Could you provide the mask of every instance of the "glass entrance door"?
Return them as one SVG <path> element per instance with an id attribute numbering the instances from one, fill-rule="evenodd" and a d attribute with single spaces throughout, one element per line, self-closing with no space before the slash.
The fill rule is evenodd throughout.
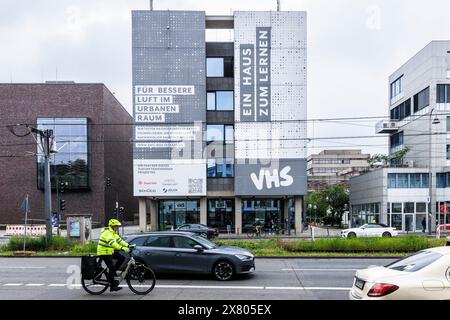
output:
<path id="1" fill-rule="evenodd" d="M 413 214 L 405 214 L 405 216 L 404 230 L 402 231 L 413 232 L 415 231 L 414 216 Z"/>

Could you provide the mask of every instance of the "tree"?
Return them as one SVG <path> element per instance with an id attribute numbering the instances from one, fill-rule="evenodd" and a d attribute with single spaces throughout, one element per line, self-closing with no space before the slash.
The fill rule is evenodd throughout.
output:
<path id="1" fill-rule="evenodd" d="M 409 146 L 408 148 L 407 146 L 402 149 L 394 153 L 394 156 L 393 154 L 392 159 L 396 161 L 397 163 L 401 163 L 408 152 L 411 150 Z"/>
<path id="2" fill-rule="evenodd" d="M 310 220 L 310 221 L 314 220 L 315 221 L 322 221 L 322 220 L 327 214 L 328 208 L 328 204 L 326 200 L 326 196 L 325 191 L 322 190 L 318 191 L 314 191 L 308 194 L 308 195 L 306 199 L 307 208 Z"/>
<path id="3" fill-rule="evenodd" d="M 375 154 L 368 159 L 369 166 L 372 168 L 376 168 L 383 167 L 387 166 L 389 163 L 389 158 L 387 155 L 381 154 Z"/>
<path id="4" fill-rule="evenodd" d="M 348 190 L 345 186 L 339 185 L 329 187 L 329 188 L 325 190 L 326 202 L 328 206 L 328 210 L 330 219 L 326 219 L 331 222 L 332 227 L 336 224 L 341 224 L 343 214 L 344 214 L 347 209 L 349 205 L 349 194 Z"/>

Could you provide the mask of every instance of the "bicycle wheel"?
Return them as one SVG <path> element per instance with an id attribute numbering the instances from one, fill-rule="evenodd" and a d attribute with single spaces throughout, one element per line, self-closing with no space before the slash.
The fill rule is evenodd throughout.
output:
<path id="1" fill-rule="evenodd" d="M 156 282 L 156 278 L 154 273 L 151 269 L 146 266 L 142 264 L 136 264 L 131 266 L 128 272 L 126 280 L 129 287 L 132 292 L 139 295 L 145 295 L 152 291 L 154 287 Z"/>
<path id="2" fill-rule="evenodd" d="M 252 231 L 248 231 L 247 233 L 247 237 L 249 238 L 253 238 L 255 235 L 256 234 Z"/>
<path id="3" fill-rule="evenodd" d="M 94 277 L 94 279 L 89 280 L 85 279 L 82 275 L 81 279 L 81 283 L 84 290 L 90 294 L 95 295 L 99 295 L 106 291 L 109 285 L 110 284 L 107 284 L 106 274 L 105 270 L 102 270 L 101 272 Z M 100 283 L 96 281 L 101 281 Z"/>

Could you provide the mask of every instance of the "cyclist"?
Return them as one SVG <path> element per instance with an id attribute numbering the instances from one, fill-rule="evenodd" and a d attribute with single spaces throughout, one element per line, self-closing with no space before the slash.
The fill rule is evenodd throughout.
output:
<path id="1" fill-rule="evenodd" d="M 120 251 L 129 252 L 129 244 L 119 237 L 118 231 L 121 224 L 118 220 L 114 219 L 110 219 L 108 225 L 109 226 L 102 229 L 100 239 L 98 243 L 97 250 L 97 255 L 104 261 L 108 268 L 107 278 L 110 284 L 110 291 L 118 291 L 122 289 L 119 285 L 119 281 L 116 281 L 114 278 L 116 274 L 116 267 L 122 265 L 126 258 L 126 257 L 121 254 Z M 118 261 L 115 265 L 113 259 L 117 259 Z"/>

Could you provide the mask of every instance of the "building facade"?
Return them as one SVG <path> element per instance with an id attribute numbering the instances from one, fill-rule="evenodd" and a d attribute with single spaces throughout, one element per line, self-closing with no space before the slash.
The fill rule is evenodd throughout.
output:
<path id="1" fill-rule="evenodd" d="M 0 120 L 3 125 L 0 129 L 0 170 L 1 174 L 0 199 L 2 205 L 0 224 L 23 223 L 24 214 L 20 208 L 25 195 L 29 194 L 30 208 L 28 218 L 37 223 L 44 223 L 44 168 L 42 155 L 32 135 L 17 137 L 6 126 L 18 124 L 27 124 L 38 129 L 52 129 L 54 136 L 54 149 L 58 151 L 53 154 L 51 161 L 52 211 L 57 212 L 59 204 L 57 200 L 56 187 L 57 183 L 64 183 L 64 192 L 58 196 L 66 202 L 63 217 L 68 214 L 92 214 L 94 225 L 103 225 L 107 219 L 114 217 L 115 202 L 118 198 L 119 206 L 125 208 L 125 221 L 132 221 L 134 215 L 137 211 L 138 203 L 133 196 L 132 185 L 132 145 L 130 141 L 132 134 L 132 118 L 109 90 L 102 84 L 79 84 L 71 82 L 54 82 L 39 84 L 0 84 Z M 25 135 L 28 131 L 23 125 L 12 129 L 17 135 Z M 105 186 L 105 178 L 110 178 L 111 186 Z"/>
<path id="2" fill-rule="evenodd" d="M 134 195 L 139 198 L 141 229 L 162 230 L 176 228 L 185 223 L 200 223 L 224 230 L 231 224 L 233 232 L 240 233 L 253 228 L 255 223 L 266 224 L 272 219 L 279 223 L 288 223 L 300 231 L 306 190 L 306 39 L 306 14 L 302 12 L 235 12 L 233 16 L 207 16 L 201 11 L 133 11 L 133 85 L 135 130 L 134 135 Z M 234 42 L 205 42 L 205 29 L 234 29 Z"/>
<path id="3" fill-rule="evenodd" d="M 369 154 L 362 154 L 361 150 L 325 150 L 317 154 L 309 155 L 307 159 L 308 181 L 308 191 L 316 191 L 329 186 L 341 184 L 347 185 L 350 178 L 359 175 L 363 172 L 368 171 L 370 167 L 368 163 Z"/>
<path id="4" fill-rule="evenodd" d="M 450 127 L 450 41 L 433 41 L 389 77 L 389 120 L 383 120 L 376 125 L 376 133 L 381 134 L 389 134 L 389 152 L 391 159 L 391 167 L 382 169 L 351 179 L 350 183 L 352 216 L 356 225 L 369 221 L 372 216 L 378 217 L 378 221 L 394 226 L 403 231 L 422 231 L 422 223 L 426 223 L 426 229 L 435 230 L 436 225 L 450 223 L 449 209 L 450 205 L 450 185 L 447 181 L 450 164 L 450 138 L 448 134 Z M 396 156 L 403 151 L 407 151 L 403 157 Z"/>

